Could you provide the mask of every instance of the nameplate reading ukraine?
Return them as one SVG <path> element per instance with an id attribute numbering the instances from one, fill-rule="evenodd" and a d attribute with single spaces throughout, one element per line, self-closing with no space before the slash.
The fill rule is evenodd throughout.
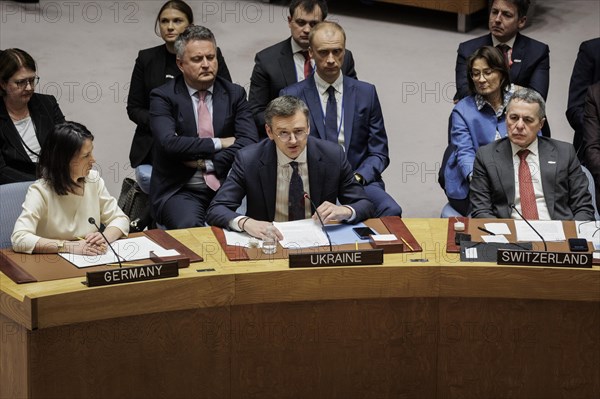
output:
<path id="1" fill-rule="evenodd" d="M 383 249 L 372 249 L 370 250 L 357 250 L 320 252 L 304 254 L 289 254 L 289 268 L 312 267 L 347 266 L 383 264 Z"/>
<path id="2" fill-rule="evenodd" d="M 498 265 L 515 265 L 534 266 L 557 267 L 573 267 L 592 268 L 593 257 L 591 253 L 554 252 L 498 249 L 497 254 L 497 261 Z"/>
<path id="3" fill-rule="evenodd" d="M 170 262 L 152 264 L 119 268 L 108 270 L 90 272 L 86 273 L 87 277 L 86 286 L 91 287 L 109 285 L 159 279 L 173 277 L 177 277 L 179 274 L 177 260 Z"/>

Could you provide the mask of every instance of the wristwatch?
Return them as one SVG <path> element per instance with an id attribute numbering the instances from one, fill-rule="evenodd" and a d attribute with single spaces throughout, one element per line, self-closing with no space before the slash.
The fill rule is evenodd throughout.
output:
<path id="1" fill-rule="evenodd" d="M 206 161 L 203 159 L 198 159 L 197 162 L 197 169 L 204 172 L 206 171 Z"/>
<path id="2" fill-rule="evenodd" d="M 356 180 L 360 185 L 364 185 L 364 179 L 361 174 L 355 173 L 354 176 Z"/>
<path id="3" fill-rule="evenodd" d="M 58 242 L 57 247 L 57 253 L 60 253 L 64 252 L 65 244 L 65 242 L 66 241 L 62 240 Z"/>

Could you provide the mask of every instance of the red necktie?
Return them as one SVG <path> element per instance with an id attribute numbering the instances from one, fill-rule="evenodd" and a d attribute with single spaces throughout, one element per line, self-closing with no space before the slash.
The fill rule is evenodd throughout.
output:
<path id="1" fill-rule="evenodd" d="M 197 92 L 200 100 L 198 107 L 198 136 L 202 138 L 214 138 L 214 133 L 211 115 L 206 103 L 206 96 L 208 92 L 204 90 Z M 204 172 L 203 176 L 208 187 L 215 191 L 219 189 L 220 183 L 214 172 Z"/>
<path id="2" fill-rule="evenodd" d="M 301 51 L 301 53 L 305 59 L 304 64 L 304 78 L 306 79 L 312 72 L 311 58 L 310 57 L 309 52 L 305 50 L 306 51 Z"/>
<path id="3" fill-rule="evenodd" d="M 529 150 L 521 150 L 516 154 L 520 157 L 519 174 L 519 189 L 521 208 L 522 213 L 525 218 L 531 220 L 537 220 L 539 219 L 533 184 L 529 166 L 526 160 L 526 158 L 530 152 Z"/>
<path id="4" fill-rule="evenodd" d="M 510 50 L 510 46 L 509 46 L 506 44 L 500 44 L 496 46 L 496 47 L 502 51 L 506 65 L 510 70 L 511 65 L 510 54 L 509 55 Z"/>

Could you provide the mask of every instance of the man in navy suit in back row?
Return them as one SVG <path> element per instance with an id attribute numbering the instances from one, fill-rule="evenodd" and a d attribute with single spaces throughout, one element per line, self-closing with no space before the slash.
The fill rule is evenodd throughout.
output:
<path id="1" fill-rule="evenodd" d="M 255 64 L 252 73 L 248 100 L 257 125 L 258 132 L 260 137 L 266 137 L 264 111 L 268 103 L 279 95 L 280 90 L 292 84 L 303 80 L 312 73 L 314 62 L 308 55 L 308 34 L 317 23 L 326 19 L 328 12 L 327 2 L 323 0 L 292 0 L 289 7 L 288 25 L 291 33 L 291 37 L 264 49 L 257 53 L 255 57 Z M 344 57 L 343 70 L 344 75 L 356 78 L 356 72 L 354 68 L 354 60 L 351 52 L 347 50 Z"/>
<path id="2" fill-rule="evenodd" d="M 335 22 L 325 21 L 314 26 L 309 36 L 309 51 L 311 58 L 315 60 L 315 72 L 305 80 L 283 89 L 280 94 L 299 97 L 307 104 L 311 115 L 310 128 L 313 136 L 339 144 L 344 148 L 349 162 L 353 169 L 356 181 L 363 186 L 367 195 L 375 206 L 375 216 L 401 216 L 402 211 L 400 206 L 386 191 L 381 175 L 389 164 L 387 136 L 381 108 L 375 86 L 343 75 L 342 70 L 344 61 L 346 36 L 342 27 Z"/>
<path id="3" fill-rule="evenodd" d="M 217 76 L 218 66 L 216 41 L 211 31 L 205 27 L 190 25 L 175 41 L 178 68 L 183 73 L 150 93 L 150 126 L 155 140 L 153 169 L 150 186 L 150 197 L 153 215 L 157 223 L 171 229 L 204 226 L 207 208 L 231 168 L 236 152 L 241 148 L 258 140 L 256 129 L 246 98 L 245 90 L 241 86 L 229 82 Z"/>

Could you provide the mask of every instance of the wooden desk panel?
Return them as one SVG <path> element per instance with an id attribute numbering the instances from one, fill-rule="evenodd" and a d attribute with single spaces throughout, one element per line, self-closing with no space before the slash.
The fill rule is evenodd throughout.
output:
<path id="1" fill-rule="evenodd" d="M 534 268 L 460 263 L 457 254 L 446 254 L 447 219 L 404 219 L 423 249 L 422 253 L 386 255 L 384 266 L 289 270 L 285 261 L 229 263 L 209 229 L 190 229 L 170 233 L 205 259 L 202 268 L 214 268 L 213 272 L 196 272 L 195 268 L 184 269 L 178 278 L 88 289 L 77 279 L 18 285 L 0 274 L 1 343 L 0 394 L 4 397 L 316 397 L 458 398 L 463 397 L 600 397 L 600 266 L 589 269 Z"/>

